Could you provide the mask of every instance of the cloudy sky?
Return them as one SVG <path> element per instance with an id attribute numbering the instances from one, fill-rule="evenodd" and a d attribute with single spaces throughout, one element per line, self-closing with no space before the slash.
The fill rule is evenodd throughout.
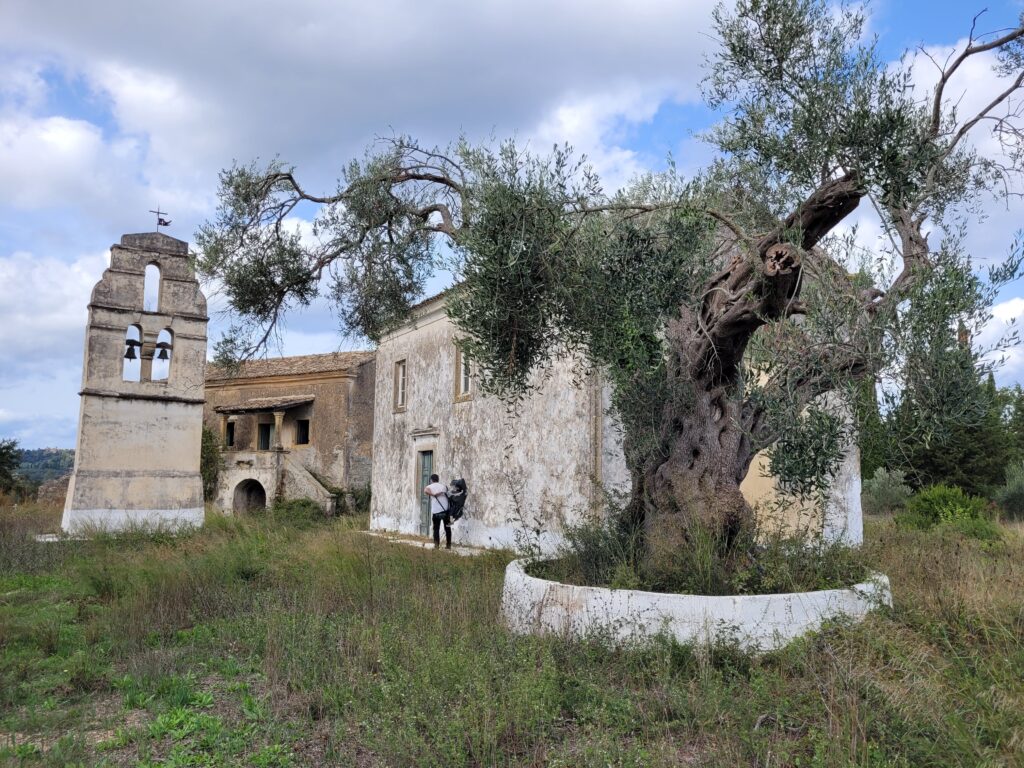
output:
<path id="1" fill-rule="evenodd" d="M 518 0 L 514 2 L 467 0 L 344 2 L 337 0 L 296 0 L 286 3 L 179 0 L 175 3 L 117 0 L 81 3 L 52 0 L 1 0 L 0 5 L 0 437 L 17 437 L 23 447 L 74 446 L 88 292 L 107 266 L 109 246 L 123 233 L 149 230 L 156 205 L 171 213 L 171 235 L 187 240 L 214 209 L 217 172 L 232 162 L 278 156 L 295 165 L 308 188 L 330 190 L 344 161 L 360 154 L 374 138 L 403 132 L 442 145 L 461 133 L 473 138 L 516 136 L 541 150 L 564 140 L 585 151 L 611 188 L 643 170 L 663 167 L 670 152 L 682 169 L 701 167 L 709 152 L 693 136 L 715 119 L 699 102 L 703 55 L 715 45 L 710 33 L 711 0 Z M 1024 0 L 875 0 L 871 25 L 887 58 L 920 45 L 939 52 L 963 39 L 974 13 L 988 6 L 983 28 L 1011 26 L 1024 6 Z M 280 352 L 294 354 L 348 349 L 326 304 L 289 319 Z M 992 203 L 986 223 L 971 238 L 976 254 L 1003 254 L 1024 216 L 1024 208 Z M 960 81 L 966 106 L 983 101 L 993 88 L 984 62 Z M 1001 298 L 997 326 L 1024 310 L 1024 287 L 1016 285 Z M 1013 355 L 999 376 L 1004 384 L 1024 379 L 1024 359 Z M 215 339 L 226 318 L 215 315 L 210 336 Z M 873 225 L 865 219 L 860 237 L 870 239 Z"/>

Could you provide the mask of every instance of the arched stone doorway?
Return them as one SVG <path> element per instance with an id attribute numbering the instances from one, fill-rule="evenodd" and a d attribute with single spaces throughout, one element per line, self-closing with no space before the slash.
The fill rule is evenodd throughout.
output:
<path id="1" fill-rule="evenodd" d="M 256 509 L 264 509 L 266 505 L 266 492 L 262 485 L 254 479 L 248 479 L 239 483 L 234 490 L 233 501 L 233 511 L 237 513 L 250 511 Z"/>

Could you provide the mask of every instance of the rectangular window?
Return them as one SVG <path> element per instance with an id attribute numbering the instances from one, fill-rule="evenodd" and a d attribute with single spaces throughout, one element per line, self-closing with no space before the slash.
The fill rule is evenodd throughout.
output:
<path id="1" fill-rule="evenodd" d="M 225 443 L 226 447 L 233 447 L 235 443 L 235 423 L 229 420 L 226 425 Z"/>
<path id="2" fill-rule="evenodd" d="M 395 363 L 394 386 L 394 404 L 395 410 L 404 410 L 407 402 L 407 365 L 406 360 L 402 360 Z"/>
<path id="3" fill-rule="evenodd" d="M 258 450 L 270 450 L 272 439 L 273 425 L 268 423 L 269 424 L 258 424 Z"/>
<path id="4" fill-rule="evenodd" d="M 309 443 L 309 429 L 310 423 L 308 419 L 301 419 L 296 421 L 296 431 L 295 444 L 300 445 L 304 445 Z"/>
<path id="5" fill-rule="evenodd" d="M 456 401 L 469 400 L 472 394 L 472 376 L 471 363 L 462 352 L 461 348 L 457 346 L 455 360 L 455 397 Z"/>

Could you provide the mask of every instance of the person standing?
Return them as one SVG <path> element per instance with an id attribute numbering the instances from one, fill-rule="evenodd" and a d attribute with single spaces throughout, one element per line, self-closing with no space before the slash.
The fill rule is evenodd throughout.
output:
<path id="1" fill-rule="evenodd" d="M 430 479 L 430 484 L 425 487 L 423 492 L 431 498 L 431 515 L 433 526 L 433 537 L 435 549 L 440 547 L 440 526 L 443 521 L 446 540 L 446 548 L 451 550 L 452 528 L 449 507 L 448 490 L 447 486 L 440 482 L 438 474 L 431 474 Z"/>

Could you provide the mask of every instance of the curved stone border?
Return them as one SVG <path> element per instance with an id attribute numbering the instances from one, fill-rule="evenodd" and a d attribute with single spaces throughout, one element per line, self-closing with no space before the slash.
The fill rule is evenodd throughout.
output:
<path id="1" fill-rule="evenodd" d="M 506 569 L 502 599 L 502 611 L 508 627 L 517 634 L 555 634 L 575 637 L 600 636 L 622 643 L 631 643 L 664 633 L 683 643 L 705 643 L 719 639 L 733 641 L 750 651 L 766 651 L 780 648 L 799 636 L 818 629 L 826 619 L 845 617 L 859 621 L 874 607 L 893 604 L 888 576 L 876 573 L 867 580 L 850 588 L 799 593 L 739 596 L 704 596 L 578 586 L 528 576 L 525 569 L 528 558 L 511 561 Z"/>

